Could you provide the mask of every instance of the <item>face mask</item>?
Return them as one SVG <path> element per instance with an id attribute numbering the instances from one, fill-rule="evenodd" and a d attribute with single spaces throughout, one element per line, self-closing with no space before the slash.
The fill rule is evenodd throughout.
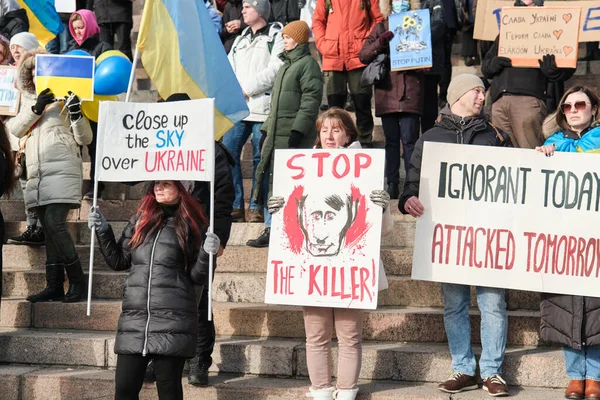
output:
<path id="1" fill-rule="evenodd" d="M 392 13 L 396 13 L 405 12 L 409 10 L 409 4 L 408 0 L 403 0 L 401 1 L 393 1 L 392 4 Z"/>

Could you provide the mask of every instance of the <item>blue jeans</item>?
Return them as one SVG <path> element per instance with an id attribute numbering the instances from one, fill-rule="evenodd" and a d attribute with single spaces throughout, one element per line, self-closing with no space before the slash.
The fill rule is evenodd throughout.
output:
<path id="1" fill-rule="evenodd" d="M 600 346 L 592 346 L 584 347 L 579 350 L 564 346 L 563 349 L 567 374 L 570 380 L 581 380 L 588 379 L 596 381 L 600 381 Z"/>
<path id="2" fill-rule="evenodd" d="M 60 33 L 52 40 L 46 45 L 46 50 L 50 53 L 55 54 L 59 54 L 66 53 L 70 46 L 70 43 L 73 39 L 70 33 L 69 26 L 69 19 L 62 21 L 64 25 L 64 30 Z"/>
<path id="3" fill-rule="evenodd" d="M 235 199 L 233 205 L 233 209 L 244 209 L 244 198 L 243 179 L 240 161 L 243 146 L 252 133 L 253 162 L 252 185 L 252 191 L 254 193 L 255 181 L 255 175 L 257 167 L 261 157 L 261 153 L 259 144 L 262 134 L 259 130 L 263 122 L 254 122 L 240 121 L 233 126 L 223 137 L 222 142 L 225 147 L 231 152 L 235 160 L 235 165 L 233 169 L 233 178 L 235 193 Z M 252 193 L 250 195 L 250 204 L 249 209 L 254 210 L 258 210 L 262 209 L 252 199 Z"/>
<path id="4" fill-rule="evenodd" d="M 506 309 L 505 289 L 482 287 L 476 287 L 477 295 L 477 301 L 481 314 L 481 337 L 482 351 L 479 364 L 481 377 L 485 379 L 497 374 L 501 375 L 507 336 L 507 325 L 508 321 Z M 441 283 L 444 300 L 444 324 L 451 354 L 453 371 L 459 373 L 475 376 L 476 372 L 476 360 L 471 347 L 471 341 L 470 320 L 468 312 L 470 301 L 470 286 L 464 285 Z"/>
<path id="5" fill-rule="evenodd" d="M 403 151 L 402 156 L 406 173 L 407 174 L 410 167 L 410 161 L 414 147 L 419 137 L 419 115 L 411 113 L 392 113 L 383 115 L 381 118 L 385 139 L 385 151 L 386 167 L 385 167 L 388 184 L 399 184 L 400 176 L 399 177 L 400 161 L 400 144 L 402 141 Z"/>

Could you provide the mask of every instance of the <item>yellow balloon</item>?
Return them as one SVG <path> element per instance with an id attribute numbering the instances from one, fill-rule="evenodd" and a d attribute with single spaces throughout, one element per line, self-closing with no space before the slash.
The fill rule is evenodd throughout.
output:
<path id="1" fill-rule="evenodd" d="M 129 59 L 125 54 L 120 51 L 116 50 L 111 50 L 103 53 L 99 56 L 96 59 L 96 65 L 98 65 L 104 60 L 109 57 L 113 56 L 117 56 Z"/>
<path id="2" fill-rule="evenodd" d="M 99 105 L 100 101 L 118 101 L 118 96 L 114 95 L 115 96 L 102 96 L 96 94 L 93 101 L 83 101 L 81 104 L 82 111 L 85 116 L 90 120 L 94 122 L 98 122 L 99 110 Z"/>

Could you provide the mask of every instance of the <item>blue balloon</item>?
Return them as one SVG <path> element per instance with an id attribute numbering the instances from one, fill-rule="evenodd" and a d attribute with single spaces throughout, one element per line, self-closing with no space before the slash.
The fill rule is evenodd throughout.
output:
<path id="1" fill-rule="evenodd" d="M 131 60 L 119 56 L 111 56 L 102 61 L 95 70 L 94 94 L 109 96 L 116 95 L 127 92 L 132 66 Z"/>
<path id="2" fill-rule="evenodd" d="M 80 56 L 91 56 L 90 54 L 83 50 L 77 49 L 73 50 L 72 50 L 66 53 L 67 55 Z"/>

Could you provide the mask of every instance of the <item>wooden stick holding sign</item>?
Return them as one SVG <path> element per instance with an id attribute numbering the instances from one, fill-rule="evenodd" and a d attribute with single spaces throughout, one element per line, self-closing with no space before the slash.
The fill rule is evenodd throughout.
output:
<path id="1" fill-rule="evenodd" d="M 96 171 L 94 185 L 94 206 L 95 208 L 98 181 L 126 182 L 139 181 L 174 180 L 208 181 L 214 189 L 214 99 L 195 100 L 159 103 L 145 103 L 101 102 L 96 155 Z M 91 315 L 91 301 L 95 235 L 91 234 L 87 315 Z M 209 232 L 213 234 L 214 218 L 214 190 L 211 191 L 210 206 L 210 223 Z M 209 257 L 209 290 L 211 290 L 210 279 L 212 279 L 213 257 Z"/>

